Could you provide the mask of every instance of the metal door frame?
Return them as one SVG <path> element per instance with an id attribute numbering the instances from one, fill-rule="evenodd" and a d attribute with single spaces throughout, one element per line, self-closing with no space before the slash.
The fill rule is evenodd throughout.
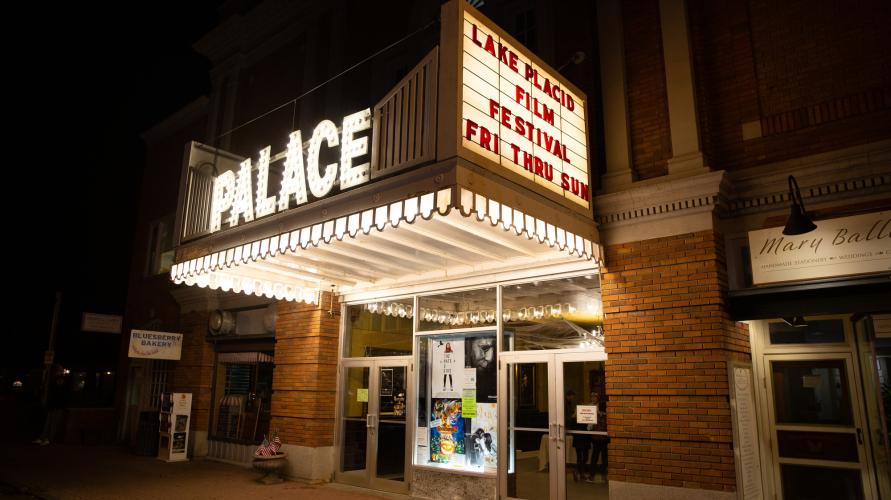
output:
<path id="1" fill-rule="evenodd" d="M 548 367 L 548 394 L 549 422 L 548 426 L 549 442 L 548 450 L 549 462 L 549 497 L 553 500 L 566 500 L 566 460 L 565 439 L 566 435 L 564 399 L 560 397 L 565 391 L 563 376 L 563 364 L 570 362 L 603 362 L 607 360 L 607 354 L 602 350 L 582 350 L 574 349 L 565 351 L 514 351 L 501 353 L 499 360 L 499 395 L 498 408 L 498 425 L 499 441 L 506 444 L 514 441 L 508 438 L 509 427 L 508 414 L 513 420 L 513 414 L 509 412 L 510 401 L 513 399 L 510 393 L 510 374 L 507 366 L 512 364 L 535 363 L 546 363 Z M 507 496 L 507 486 L 511 455 L 509 446 L 499 446 L 498 455 L 498 475 L 499 497 L 507 499 L 516 498 Z"/>
<path id="2" fill-rule="evenodd" d="M 774 443 L 770 451 L 775 490 L 780 497 L 783 493 L 782 486 L 781 465 L 785 464 L 835 468 L 840 469 L 859 470 L 863 487 L 864 498 L 873 498 L 873 488 L 870 451 L 868 439 L 863 439 L 863 429 L 867 428 L 865 424 L 860 393 L 861 385 L 857 363 L 853 352 L 822 352 L 809 354 L 767 354 L 763 356 L 766 381 L 766 393 L 769 403 L 767 407 L 770 440 Z M 778 424 L 776 421 L 772 361 L 802 361 L 835 360 L 844 360 L 852 415 L 852 423 L 849 429 L 845 427 L 814 424 Z M 858 457 L 859 463 L 809 459 L 780 458 L 777 434 L 778 430 L 803 431 L 813 431 L 852 434 L 858 443 Z"/>
<path id="3" fill-rule="evenodd" d="M 413 365 L 411 356 L 389 356 L 373 358 L 342 358 L 338 374 L 338 385 L 336 407 L 336 447 L 335 482 L 395 493 L 408 493 L 410 485 L 410 476 L 412 464 L 410 451 L 413 432 L 410 426 L 414 421 L 414 412 L 412 403 L 414 399 Z M 406 429 L 404 446 L 405 466 L 403 481 L 394 481 L 376 477 L 380 393 L 380 368 L 404 367 L 406 371 L 406 410 L 405 421 Z M 369 368 L 368 409 L 366 417 L 366 465 L 364 474 L 341 471 L 343 452 L 343 413 L 342 406 L 345 393 L 343 385 L 346 380 L 346 373 L 351 368 Z"/>

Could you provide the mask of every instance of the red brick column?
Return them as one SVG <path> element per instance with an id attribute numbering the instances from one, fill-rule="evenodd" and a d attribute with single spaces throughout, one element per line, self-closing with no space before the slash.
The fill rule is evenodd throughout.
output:
<path id="1" fill-rule="evenodd" d="M 181 319 L 181 330 L 183 334 L 182 358 L 173 364 L 172 379 L 168 385 L 173 392 L 185 392 L 192 393 L 193 398 L 192 402 L 190 430 L 208 432 L 214 365 L 214 352 L 212 344 L 206 341 L 209 312 L 204 311 L 185 313 Z"/>
<path id="2" fill-rule="evenodd" d="M 729 320 L 723 297 L 727 284 L 722 238 L 712 230 L 688 234 L 611 246 L 606 249 L 606 266 L 602 287 L 604 305 L 606 349 L 609 357 L 606 366 L 609 432 L 612 437 L 609 449 L 609 480 L 735 492 L 735 476 L 727 364 L 732 359 L 749 359 L 748 335 L 744 326 Z"/>
<path id="3" fill-rule="evenodd" d="M 276 326 L 275 369 L 273 376 L 272 414 L 271 429 L 279 431 L 284 443 L 308 447 L 334 446 L 337 350 L 340 320 L 339 305 L 336 301 L 333 308 L 337 315 L 329 315 L 331 294 L 323 294 L 322 306 L 288 302 L 279 302 Z"/>

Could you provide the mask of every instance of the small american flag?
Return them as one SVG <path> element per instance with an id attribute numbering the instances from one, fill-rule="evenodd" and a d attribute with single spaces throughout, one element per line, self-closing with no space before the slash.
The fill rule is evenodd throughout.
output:
<path id="1" fill-rule="evenodd" d="M 262 444 L 258 448 L 255 453 L 256 455 L 261 456 L 272 456 L 276 453 L 273 449 L 268 440 L 264 435 L 264 440 Z"/>
<path id="2" fill-rule="evenodd" d="M 273 436 L 273 439 L 271 443 L 271 447 L 274 453 L 278 453 L 282 445 L 282 442 L 280 438 L 276 432 Z"/>

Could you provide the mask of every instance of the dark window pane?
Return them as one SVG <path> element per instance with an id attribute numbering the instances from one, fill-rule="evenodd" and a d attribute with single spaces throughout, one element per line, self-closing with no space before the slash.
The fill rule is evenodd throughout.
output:
<path id="1" fill-rule="evenodd" d="M 780 424 L 796 424 L 852 425 L 852 417 L 847 377 L 844 359 L 830 360 L 780 361 L 773 361 L 772 366 L 776 420 Z"/>
<path id="2" fill-rule="evenodd" d="M 864 498 L 860 473 L 859 469 L 842 469 L 782 464 L 781 468 L 783 495 L 784 500 L 859 500 Z"/>
<path id="3" fill-rule="evenodd" d="M 791 326 L 785 323 L 769 323 L 769 329 L 770 343 L 775 345 L 792 344 L 845 343 L 843 320 L 807 320 L 807 326 L 799 327 Z"/>
<path id="4" fill-rule="evenodd" d="M 859 462 L 858 447 L 855 435 L 850 433 L 809 432 L 792 431 L 777 431 L 780 457 L 855 462 Z"/>

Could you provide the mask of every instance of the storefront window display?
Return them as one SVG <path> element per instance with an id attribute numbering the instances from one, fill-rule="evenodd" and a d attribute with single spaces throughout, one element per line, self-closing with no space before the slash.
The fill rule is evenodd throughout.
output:
<path id="1" fill-rule="evenodd" d="M 502 293 L 502 316 L 504 327 L 503 350 L 510 351 L 579 348 L 603 348 L 603 318 L 599 275 L 584 276 L 551 280 L 543 280 L 504 286 Z"/>
<path id="2" fill-rule="evenodd" d="M 255 443 L 261 441 L 264 435 L 268 435 L 271 416 L 271 404 L 273 361 L 272 352 L 229 352 L 218 354 L 216 372 L 215 408 L 212 432 L 214 438 L 239 442 Z"/>
<path id="3" fill-rule="evenodd" d="M 351 306 L 347 308 L 347 332 L 344 357 L 369 357 L 411 355 L 412 344 L 413 298 L 391 300 Z"/>
<path id="4" fill-rule="evenodd" d="M 494 473 L 497 465 L 497 368 L 496 335 L 494 330 L 489 332 L 425 336 L 418 340 L 419 365 L 418 403 L 415 464 L 447 469 Z"/>

